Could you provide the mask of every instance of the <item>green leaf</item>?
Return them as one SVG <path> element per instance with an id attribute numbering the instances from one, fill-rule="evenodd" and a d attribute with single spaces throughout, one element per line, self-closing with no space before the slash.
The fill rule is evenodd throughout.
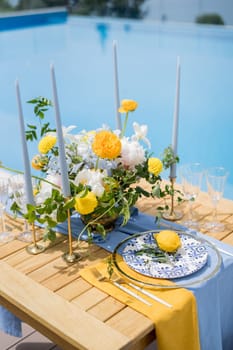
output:
<path id="1" fill-rule="evenodd" d="M 33 99 L 26 102 L 29 103 L 34 104 L 38 102 L 38 99 L 36 98 Z"/>
<path id="2" fill-rule="evenodd" d="M 68 214 L 67 216 L 67 211 L 65 210 L 61 207 L 59 207 L 57 213 L 57 221 L 60 222 L 64 222 L 67 218 Z"/>
<path id="3" fill-rule="evenodd" d="M 25 132 L 26 140 L 31 140 L 29 141 L 37 140 L 37 135 L 35 130 L 30 130 L 32 131 L 27 131 Z"/>
<path id="4" fill-rule="evenodd" d="M 31 129 L 36 130 L 37 128 L 35 125 L 27 124 L 27 127 Z"/>
<path id="5" fill-rule="evenodd" d="M 68 200 L 65 202 L 63 209 L 64 207 L 64 210 L 67 210 L 73 208 L 75 204 L 75 198 L 72 198 Z"/>
<path id="6" fill-rule="evenodd" d="M 56 240 L 56 232 L 50 228 L 48 227 L 46 227 L 45 232 L 43 236 L 43 239 L 44 241 L 49 240 L 52 242 Z"/>
<path id="7" fill-rule="evenodd" d="M 112 276 L 113 275 L 114 269 L 113 270 L 114 265 L 112 260 L 112 256 L 109 256 L 106 261 L 107 265 L 107 270 L 109 278 L 110 280 Z"/>
<path id="8" fill-rule="evenodd" d="M 168 146 L 168 147 L 164 149 L 162 157 L 162 162 L 165 169 L 168 169 L 171 165 L 179 162 L 179 157 L 176 155 L 175 155 L 173 150 L 171 146 Z"/>
<path id="9" fill-rule="evenodd" d="M 13 202 L 10 208 L 11 211 L 15 213 L 19 213 L 20 212 L 20 208 L 16 202 Z"/>

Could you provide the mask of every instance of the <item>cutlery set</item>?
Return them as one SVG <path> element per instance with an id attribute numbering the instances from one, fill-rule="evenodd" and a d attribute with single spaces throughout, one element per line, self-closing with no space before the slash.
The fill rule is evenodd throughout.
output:
<path id="1" fill-rule="evenodd" d="M 105 276 L 101 274 L 99 270 L 98 271 L 95 267 L 91 269 L 91 270 L 93 274 L 97 279 L 99 281 L 103 281 L 111 283 L 131 296 L 145 304 L 149 306 L 153 305 L 148 301 L 139 295 L 135 292 L 135 293 L 131 290 L 126 287 L 127 284 L 131 287 L 143 294 L 160 303 L 169 308 L 173 307 L 172 306 L 171 304 L 167 303 L 167 302 L 144 289 L 132 283 L 126 283 L 124 279 L 117 276 L 115 276 L 115 279 L 109 279 Z"/>
<path id="2" fill-rule="evenodd" d="M 110 279 L 105 276 L 95 267 L 94 266 L 91 270 L 94 277 L 99 281 L 101 281 L 111 283 L 116 287 L 123 291 L 132 297 L 138 300 L 148 306 L 153 306 L 152 301 L 155 301 L 169 308 L 171 308 L 174 306 L 152 293 L 140 286 L 131 282 L 129 282 L 120 277 L 114 273 L 112 277 L 114 278 Z M 215 244 L 210 242 L 215 248 L 217 250 L 221 253 L 225 254 L 229 256 L 233 257 L 233 253 L 219 247 Z M 146 296 L 151 299 L 151 302 L 144 298 L 136 292 L 138 292 L 141 294 Z M 184 232 L 184 230 L 180 228 L 179 232 Z M 135 292 L 128 288 L 128 286 L 135 290 Z"/>

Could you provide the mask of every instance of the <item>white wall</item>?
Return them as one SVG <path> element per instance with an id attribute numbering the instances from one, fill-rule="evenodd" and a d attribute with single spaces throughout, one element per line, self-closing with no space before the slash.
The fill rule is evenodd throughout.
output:
<path id="1" fill-rule="evenodd" d="M 161 20 L 164 15 L 167 20 L 171 21 L 194 22 L 197 15 L 207 13 L 218 13 L 223 19 L 225 24 L 233 25 L 233 0 L 147 0 L 143 8 L 148 9 L 147 19 Z"/>

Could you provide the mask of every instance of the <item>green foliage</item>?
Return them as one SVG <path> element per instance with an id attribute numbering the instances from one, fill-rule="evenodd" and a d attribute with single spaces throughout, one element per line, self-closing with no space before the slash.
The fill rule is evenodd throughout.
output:
<path id="1" fill-rule="evenodd" d="M 152 246 L 147 244 L 143 244 L 141 249 L 136 252 L 136 255 L 140 256 L 144 254 L 145 254 L 149 257 L 153 258 L 153 261 L 156 261 L 162 263 L 169 263 L 168 255 L 163 251 L 156 246 Z"/>
<path id="2" fill-rule="evenodd" d="M 211 14 L 205 14 L 201 15 L 196 18 L 195 22 L 201 24 L 207 24 L 220 25 L 224 25 L 224 22 L 222 18 L 219 14 L 213 13 L 209 13 Z"/>
<path id="3" fill-rule="evenodd" d="M 39 97 L 28 101 L 28 103 L 34 104 L 35 105 L 34 110 L 35 116 L 37 116 L 41 119 L 44 119 L 44 112 L 47 111 L 49 106 L 52 106 L 52 102 L 48 99 L 43 97 Z"/>
<path id="4" fill-rule="evenodd" d="M 108 256 L 106 260 L 107 266 L 107 271 L 110 281 L 114 272 L 114 266 L 111 254 L 110 256 Z"/>
<path id="5" fill-rule="evenodd" d="M 48 177 L 41 179 L 37 189 L 39 194 L 35 198 L 36 205 L 32 206 L 28 206 L 25 216 L 29 223 L 38 222 L 44 225 L 45 229 L 45 233 L 44 238 L 52 240 L 56 238 L 55 229 L 58 223 L 64 222 L 68 217 L 77 207 L 77 202 L 80 203 L 82 198 L 86 197 L 88 193 L 92 191 L 92 184 L 88 181 L 87 174 L 87 170 L 101 178 L 101 184 L 102 190 L 100 195 L 95 195 L 97 204 L 89 212 L 85 210 L 80 212 L 83 221 L 86 225 L 84 229 L 79 235 L 80 238 L 85 229 L 91 242 L 92 231 L 100 233 L 105 238 L 107 227 L 105 230 L 106 217 L 115 220 L 118 216 L 122 216 L 122 226 L 127 223 L 131 214 L 131 209 L 141 197 L 148 197 L 164 199 L 169 195 L 174 195 L 175 191 L 172 185 L 166 185 L 164 189 L 160 186 L 162 180 L 159 174 L 151 172 L 148 166 L 148 162 L 151 157 L 145 150 L 142 158 L 137 159 L 137 152 L 134 157 L 137 161 L 137 165 L 130 167 L 127 162 L 124 165 L 124 158 L 120 156 L 107 166 L 106 161 L 111 162 L 108 160 L 99 158 L 93 151 L 93 145 L 94 139 L 92 134 L 82 132 L 75 135 L 70 135 L 66 134 L 65 142 L 65 146 L 71 192 L 71 199 L 64 198 L 59 187 L 51 183 L 49 175 L 59 175 L 59 168 L 58 151 L 57 146 L 52 146 L 45 155 L 36 155 L 39 157 L 40 171 L 44 172 Z M 45 114 L 52 105 L 52 102 L 46 98 L 38 97 L 27 102 L 32 104 L 35 116 L 39 123 L 39 127 L 33 124 L 28 125 L 28 129 L 26 133 L 27 140 L 33 141 L 44 137 L 48 132 L 56 131 L 50 128 L 50 123 L 45 121 Z M 170 146 L 164 152 L 162 161 L 165 169 L 179 160 L 174 154 Z M 78 155 L 78 149 L 79 145 L 85 145 L 87 156 L 81 152 Z M 76 180 L 76 175 L 82 170 L 85 178 Z M 145 190 L 140 180 L 146 181 L 149 186 Z M 158 208 L 159 214 L 163 210 L 167 210 L 169 206 L 165 205 L 166 206 Z M 111 165 L 111 172 L 105 171 Z M 143 138 L 139 138 L 137 142 L 139 147 L 139 141 Z M 94 181 L 98 183 L 97 177 Z"/>
<path id="6" fill-rule="evenodd" d="M 141 8 L 145 0 L 134 0 L 130 1 L 126 0 L 95 0 L 97 1 L 89 0 L 79 0 L 77 6 L 73 8 L 73 12 L 82 15 L 108 16 L 126 18 L 133 18 L 138 19 L 143 18 L 145 14 Z"/>
<path id="7" fill-rule="evenodd" d="M 132 1 L 124 0 L 79 0 L 77 1 L 73 1 L 72 9 L 72 13 L 83 15 L 107 16 L 118 17 L 132 18 L 139 19 L 144 17 L 145 15 L 141 8 L 143 4 L 146 0 L 130 0 Z M 70 2 L 66 0 L 20 0 L 18 4 L 13 10 L 23 10 L 43 8 L 47 7 L 64 6 L 68 6 Z M 0 8 L 5 9 L 13 9 L 7 2 L 3 0 L 3 5 L 0 4 Z"/>
<path id="8" fill-rule="evenodd" d="M 43 8 L 45 7 L 45 4 L 43 0 L 20 0 L 15 8 L 15 10 L 25 10 Z"/>
<path id="9" fill-rule="evenodd" d="M 164 168 L 164 169 L 168 169 L 171 165 L 179 162 L 179 157 L 176 155 L 175 155 L 171 146 L 168 146 L 168 147 L 164 149 L 162 156 L 162 161 Z"/>
<path id="10" fill-rule="evenodd" d="M 7 0 L 1 0 L 0 3 L 0 11 L 8 11 L 12 10 L 12 7 Z"/>
<path id="11" fill-rule="evenodd" d="M 38 118 L 40 127 L 39 136 L 37 131 L 38 127 L 35 125 L 27 124 L 28 130 L 27 129 L 25 133 L 26 135 L 26 140 L 28 140 L 32 141 L 44 136 L 46 133 L 50 132 L 54 132 L 57 130 L 49 128 L 50 123 L 48 122 L 43 124 L 42 122 L 45 117 L 45 112 L 52 106 L 52 102 L 49 99 L 41 97 L 38 97 L 27 102 L 34 105 L 34 113 L 37 118 Z"/>
<path id="12" fill-rule="evenodd" d="M 45 4 L 46 5 L 49 7 L 60 6 L 66 6 L 68 1 L 66 0 L 43 0 L 43 1 Z"/>

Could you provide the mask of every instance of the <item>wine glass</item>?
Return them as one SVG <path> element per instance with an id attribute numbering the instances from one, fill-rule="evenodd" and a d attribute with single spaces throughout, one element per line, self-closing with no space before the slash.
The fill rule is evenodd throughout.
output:
<path id="1" fill-rule="evenodd" d="M 208 169 L 207 169 L 206 173 L 207 187 L 208 193 L 213 205 L 212 221 L 208 222 L 204 225 L 204 228 L 212 232 L 220 232 L 224 230 L 224 224 L 218 221 L 217 216 L 217 206 L 219 202 L 223 195 L 225 183 L 228 175 L 228 171 L 223 167 L 213 167 Z"/>
<path id="2" fill-rule="evenodd" d="M 193 203 L 197 197 L 200 191 L 202 181 L 203 173 L 203 169 L 200 163 L 189 163 L 191 164 L 186 164 L 180 167 L 180 172 L 182 188 L 183 193 L 186 200 L 188 201 L 189 205 L 188 216 L 187 220 L 183 222 L 184 225 L 191 229 L 198 229 L 199 227 L 199 223 L 195 220 L 193 212 Z"/>
<path id="3" fill-rule="evenodd" d="M 5 211 L 7 203 L 9 196 L 9 188 L 8 179 L 4 177 L 5 178 L 0 178 L 0 212 L 2 228 L 2 232 L 0 234 L 0 241 L 1 243 L 8 242 L 14 239 L 15 237 L 13 233 L 6 230 L 5 221 Z"/>
<path id="4" fill-rule="evenodd" d="M 18 174 L 9 178 L 9 182 L 13 198 L 13 199 L 19 208 L 19 209 L 23 215 L 27 212 L 27 204 L 25 188 L 25 180 L 23 175 L 22 174 Z M 24 219 L 24 228 L 23 232 L 19 233 L 16 237 L 18 240 L 26 242 L 32 242 L 33 240 L 33 236 L 28 224 L 28 220 Z M 40 239 L 40 235 L 37 231 L 36 234 L 36 239 Z M 35 179 L 32 178 L 32 185 L 35 186 Z"/>

